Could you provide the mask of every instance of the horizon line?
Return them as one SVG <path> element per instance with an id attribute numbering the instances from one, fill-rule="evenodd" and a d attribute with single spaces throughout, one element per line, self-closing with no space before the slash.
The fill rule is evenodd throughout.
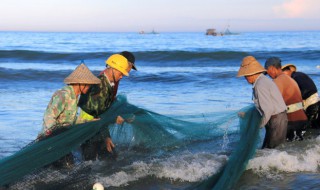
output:
<path id="1" fill-rule="evenodd" d="M 141 31 L 149 32 L 144 30 L 136 31 L 73 31 L 63 30 L 59 31 L 41 30 L 0 30 L 1 33 L 8 32 L 22 32 L 29 33 L 27 32 L 34 33 L 139 33 Z M 314 29 L 304 30 L 299 29 L 295 30 L 246 30 L 248 31 L 242 30 L 232 30 L 232 32 L 249 33 L 266 33 L 271 32 L 269 33 L 278 32 L 320 32 L 320 30 L 318 29 Z M 201 31 L 159 31 L 155 30 L 156 32 L 160 34 L 161 33 L 205 33 L 206 31 L 207 30 Z"/>

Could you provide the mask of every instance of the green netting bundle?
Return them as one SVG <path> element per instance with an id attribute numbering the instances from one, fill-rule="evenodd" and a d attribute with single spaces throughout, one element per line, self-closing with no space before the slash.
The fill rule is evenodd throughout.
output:
<path id="1" fill-rule="evenodd" d="M 234 185 L 235 185 L 245 169 L 250 158 L 254 156 L 259 140 L 259 133 L 261 121 L 261 116 L 254 106 L 250 106 L 245 108 L 241 111 L 245 113 L 243 117 L 240 118 L 240 139 L 238 144 L 229 158 L 227 164 L 221 169 L 219 173 L 215 174 L 203 182 L 193 187 L 193 189 L 202 189 L 206 190 L 208 189 L 221 190 L 221 189 L 225 190 L 232 189 Z"/>
<path id="2" fill-rule="evenodd" d="M 117 100 L 111 106 L 108 111 L 100 115 L 100 120 L 72 126 L 62 133 L 40 141 L 32 143 L 13 155 L 0 160 L 0 186 L 12 183 L 18 180 L 27 174 L 51 163 L 70 153 L 73 150 L 77 149 L 80 145 L 100 132 L 109 128 L 113 141 L 117 143 L 117 146 L 125 145 L 125 146 L 146 148 L 151 150 L 155 149 L 159 150 L 164 148 L 187 144 L 193 141 L 212 139 L 218 136 L 222 137 L 226 130 L 223 126 L 224 123 L 237 118 L 235 112 L 225 114 L 223 118 L 217 119 L 214 123 L 202 122 L 192 122 L 184 121 L 161 115 L 138 107 L 128 103 L 124 96 L 118 96 Z M 249 110 L 245 117 L 241 122 L 241 137 L 242 139 L 238 148 L 240 152 L 236 156 L 245 156 L 254 152 L 253 148 L 248 147 L 249 141 L 249 134 L 252 141 L 251 147 L 255 144 L 256 131 L 251 131 L 258 121 L 258 116 L 254 115 L 255 111 Z M 129 123 L 124 126 L 114 125 L 115 119 L 119 114 Z M 244 162 L 247 162 L 247 158 L 243 158 Z M 247 127 L 251 124 L 252 128 Z M 232 161 L 233 156 L 228 163 Z M 217 181 L 222 184 L 221 180 Z"/>
<path id="3" fill-rule="evenodd" d="M 204 130 L 203 124 L 188 122 L 183 121 L 160 115 L 137 107 L 128 103 L 124 96 L 119 96 L 107 112 L 99 116 L 100 120 L 72 126 L 62 133 L 44 140 L 32 143 L 16 153 L 4 159 L 0 160 L 0 186 L 8 184 L 17 180 L 26 174 L 51 163 L 66 155 L 99 132 L 111 125 L 111 135 L 116 140 L 122 139 L 124 141 L 129 141 L 131 146 L 142 146 L 146 148 L 151 148 L 155 147 L 159 148 L 159 145 L 164 147 L 181 143 L 185 143 L 184 140 L 196 139 L 196 135 L 203 139 L 218 133 L 212 132 L 212 129 L 220 131 L 214 127 Z M 128 120 L 133 120 L 130 124 L 132 127 L 130 137 L 124 135 L 121 127 L 113 126 L 115 119 L 119 114 Z"/>
<path id="4" fill-rule="evenodd" d="M 226 115 L 213 123 L 203 122 L 191 122 L 173 118 L 162 115 L 143 109 L 137 107 L 127 103 L 128 104 L 123 104 L 121 112 L 117 112 L 128 120 L 130 126 L 125 126 L 126 128 L 120 126 L 114 125 L 109 126 L 111 135 L 114 141 L 119 142 L 122 144 L 130 144 L 130 146 L 137 146 L 149 149 L 160 149 L 163 147 L 168 147 L 180 145 L 185 145 L 193 141 L 213 139 L 211 138 L 224 135 L 226 129 L 222 127 L 222 124 L 229 120 L 233 120 L 237 117 L 234 112 L 226 114 Z M 131 114 L 127 113 L 131 112 Z"/>

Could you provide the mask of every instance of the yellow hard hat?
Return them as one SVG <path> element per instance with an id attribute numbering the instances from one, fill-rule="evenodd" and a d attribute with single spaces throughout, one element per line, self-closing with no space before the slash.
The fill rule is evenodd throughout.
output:
<path id="1" fill-rule="evenodd" d="M 127 59 L 123 56 L 119 54 L 115 54 L 111 55 L 106 61 L 106 64 L 110 66 L 110 67 L 115 69 L 121 72 L 123 75 L 128 76 L 129 76 L 128 69 L 129 71 L 129 64 Z"/>

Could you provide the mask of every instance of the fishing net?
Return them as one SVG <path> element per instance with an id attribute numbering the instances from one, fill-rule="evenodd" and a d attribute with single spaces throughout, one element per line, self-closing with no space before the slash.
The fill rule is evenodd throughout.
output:
<path id="1" fill-rule="evenodd" d="M 109 128 L 113 141 L 117 143 L 117 146 L 126 146 L 130 148 L 138 147 L 152 150 L 157 149 L 157 150 L 189 144 L 188 142 L 211 139 L 216 136 L 223 136 L 226 130 L 223 126 L 223 122 L 237 118 L 234 112 L 226 114 L 214 123 L 202 122 L 190 122 L 161 115 L 138 107 L 128 103 L 125 96 L 118 96 L 117 99 L 108 110 L 100 116 L 100 120 L 72 126 L 61 133 L 42 140 L 33 142 L 14 154 L 1 160 L 0 161 L 0 186 L 11 184 L 20 179 L 25 175 L 54 162 L 67 155 L 72 151 L 78 149 L 80 145 L 95 136 L 96 134 Z M 121 126 L 114 124 L 115 118 L 120 114 L 127 122 L 126 126 Z"/>
<path id="2" fill-rule="evenodd" d="M 259 113 L 254 106 L 250 106 L 245 108 L 240 112 L 246 113 L 240 118 L 240 139 L 238 145 L 236 146 L 227 163 L 220 171 L 219 173 L 213 175 L 203 182 L 191 188 L 194 189 L 201 189 L 205 190 L 210 189 L 218 190 L 223 189 L 225 190 L 230 189 L 235 185 L 245 169 L 249 160 L 255 153 L 256 148 L 259 143 L 259 133 L 261 121 L 261 117 Z"/>

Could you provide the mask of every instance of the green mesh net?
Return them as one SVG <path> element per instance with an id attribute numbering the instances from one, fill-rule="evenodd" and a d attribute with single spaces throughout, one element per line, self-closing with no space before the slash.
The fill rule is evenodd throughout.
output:
<path id="1" fill-rule="evenodd" d="M 40 141 L 32 143 L 16 153 L 10 156 L 0 160 L 0 185 L 3 186 L 14 182 L 20 179 L 25 175 L 54 162 L 77 148 L 83 143 L 94 136 L 99 132 L 109 128 L 113 141 L 117 143 L 117 146 L 123 146 L 144 148 L 152 150 L 155 149 L 162 149 L 184 145 L 194 141 L 209 140 L 217 136 L 221 137 L 225 134 L 226 129 L 223 125 L 226 121 L 233 120 L 238 117 L 235 112 L 222 114 L 219 119 L 213 123 L 203 122 L 190 122 L 161 115 L 135 106 L 127 102 L 126 97 L 122 96 L 118 96 L 117 100 L 113 103 L 109 110 L 100 116 L 100 120 L 72 126 L 62 133 Z M 240 176 L 249 158 L 254 154 L 255 146 L 257 142 L 259 128 L 258 125 L 260 117 L 253 107 L 246 110 L 245 118 L 241 119 L 241 140 L 236 150 L 231 156 L 223 171 L 218 175 L 213 176 L 207 181 L 199 185 L 199 187 L 212 188 L 215 183 L 217 187 L 226 187 L 226 184 L 230 184 L 230 177 L 233 173 L 234 184 Z M 118 126 L 114 124 L 115 119 L 119 114 L 130 123 L 125 126 Z"/>
<path id="2" fill-rule="evenodd" d="M 254 106 L 250 106 L 242 109 L 244 110 L 240 111 L 246 114 L 240 118 L 240 139 L 238 144 L 229 158 L 227 163 L 220 171 L 220 172 L 212 176 L 203 182 L 199 184 L 191 189 L 201 189 L 205 190 L 210 189 L 219 190 L 223 189 L 226 190 L 231 189 L 235 185 L 245 169 L 250 158 L 254 156 L 256 148 L 259 143 L 259 133 L 261 121 L 261 117 L 259 113 Z"/>

